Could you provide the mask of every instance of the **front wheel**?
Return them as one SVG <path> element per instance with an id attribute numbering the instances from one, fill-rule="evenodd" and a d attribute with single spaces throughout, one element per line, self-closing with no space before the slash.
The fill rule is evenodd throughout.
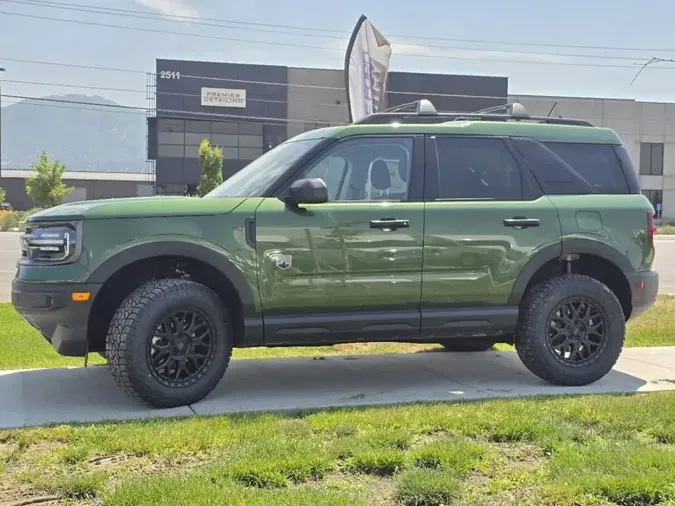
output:
<path id="1" fill-rule="evenodd" d="M 111 372 L 118 385 L 129 395 L 140 398 L 153 407 L 166 408 L 190 404 L 200 400 L 213 390 L 224 374 L 230 359 L 233 343 L 229 314 L 219 297 L 209 288 L 189 280 L 181 279 L 164 279 L 150 282 L 137 289 L 122 304 L 112 319 L 106 341 L 106 352 Z"/>
<path id="2" fill-rule="evenodd" d="M 521 305 L 519 321 L 515 343 L 518 354 L 525 366 L 536 375 L 550 383 L 567 386 L 580 386 L 590 384 L 604 377 L 615 365 L 623 347 L 625 331 L 625 320 L 622 307 L 616 296 L 606 285 L 595 279 L 584 275 L 568 274 L 550 279 L 534 287 L 526 296 Z"/>

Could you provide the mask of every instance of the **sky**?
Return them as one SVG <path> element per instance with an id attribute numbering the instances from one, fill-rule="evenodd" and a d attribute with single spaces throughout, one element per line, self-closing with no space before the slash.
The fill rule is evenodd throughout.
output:
<path id="1" fill-rule="evenodd" d="M 571 0 L 553 2 L 542 0 L 419 0 L 415 1 L 389 0 L 322 2 L 295 0 L 0 0 L 0 66 L 7 69 L 0 77 L 3 95 L 39 96 L 72 93 L 101 96 L 125 105 L 145 107 L 146 72 L 153 72 L 156 57 L 342 69 L 348 36 L 362 13 L 392 42 L 391 70 L 437 73 L 508 76 L 510 94 L 627 98 L 648 101 L 675 102 L 675 63 L 652 64 L 631 84 L 639 68 L 652 57 L 675 60 L 675 31 L 672 25 L 675 3 L 671 0 Z M 19 62 L 23 60 L 119 68 L 136 72 L 118 72 Z M 118 15 L 102 14 L 99 9 L 123 9 L 137 12 Z M 157 20 L 157 14 L 184 16 L 178 21 Z M 107 26 L 94 26 L 89 23 L 128 26 L 136 30 Z M 3 98 L 3 106 L 17 99 Z M 83 86 L 118 90 L 87 89 Z M 81 12 L 84 7 L 98 12 Z M 58 21 L 54 17 L 76 22 Z"/>

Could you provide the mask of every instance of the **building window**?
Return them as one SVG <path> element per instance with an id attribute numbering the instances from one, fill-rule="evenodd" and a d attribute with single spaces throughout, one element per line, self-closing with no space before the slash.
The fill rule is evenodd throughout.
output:
<path id="1" fill-rule="evenodd" d="M 641 143 L 640 148 L 640 162 L 639 171 L 640 175 L 663 175 L 664 143 Z"/>
<path id="2" fill-rule="evenodd" d="M 643 190 L 642 193 L 651 203 L 656 213 L 656 217 L 660 218 L 662 214 L 662 190 Z"/>

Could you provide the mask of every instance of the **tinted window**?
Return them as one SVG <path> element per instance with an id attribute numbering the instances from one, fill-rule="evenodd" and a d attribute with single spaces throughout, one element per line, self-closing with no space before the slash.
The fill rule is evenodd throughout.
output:
<path id="1" fill-rule="evenodd" d="M 438 199 L 479 199 L 502 200 L 519 200 L 522 195 L 520 172 L 518 166 L 503 142 L 499 139 L 453 137 L 449 138 L 438 137 L 436 141 L 436 147 L 439 173 Z"/>
<path id="2" fill-rule="evenodd" d="M 597 193 L 606 194 L 620 194 L 628 192 L 628 186 L 617 156 L 612 145 L 604 144 L 546 143 L 544 144 L 566 162 L 592 186 Z"/>
<path id="3" fill-rule="evenodd" d="M 592 186 L 563 159 L 541 143 L 532 139 L 523 138 L 512 141 L 532 171 L 545 194 L 554 195 L 586 194 L 594 192 Z"/>
<path id="4" fill-rule="evenodd" d="M 640 184 L 638 175 L 627 151 L 623 145 L 619 145 L 614 146 L 614 150 L 622 166 L 624 175 L 627 181 L 630 193 L 636 194 L 640 193 Z"/>
<path id="5" fill-rule="evenodd" d="M 310 168 L 302 177 L 307 178 L 321 178 L 326 184 L 330 200 L 339 201 L 404 200 L 408 195 L 410 170 L 412 163 L 413 140 L 408 138 L 393 138 L 389 139 L 362 139 L 345 142 L 332 149 L 328 154 Z"/>

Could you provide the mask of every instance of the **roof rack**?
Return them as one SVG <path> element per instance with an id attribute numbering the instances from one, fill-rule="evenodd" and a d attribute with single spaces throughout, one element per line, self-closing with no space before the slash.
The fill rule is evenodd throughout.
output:
<path id="1" fill-rule="evenodd" d="M 379 113 L 375 113 L 365 117 L 354 124 L 362 124 L 411 123 L 447 123 L 455 121 L 524 121 L 551 124 L 581 126 L 593 127 L 593 124 L 585 120 L 547 117 L 530 116 L 522 104 L 516 102 L 492 107 L 471 113 L 457 112 L 438 112 L 429 99 L 421 100 L 400 105 Z M 500 110 L 505 110 L 506 114 L 494 114 Z"/>

